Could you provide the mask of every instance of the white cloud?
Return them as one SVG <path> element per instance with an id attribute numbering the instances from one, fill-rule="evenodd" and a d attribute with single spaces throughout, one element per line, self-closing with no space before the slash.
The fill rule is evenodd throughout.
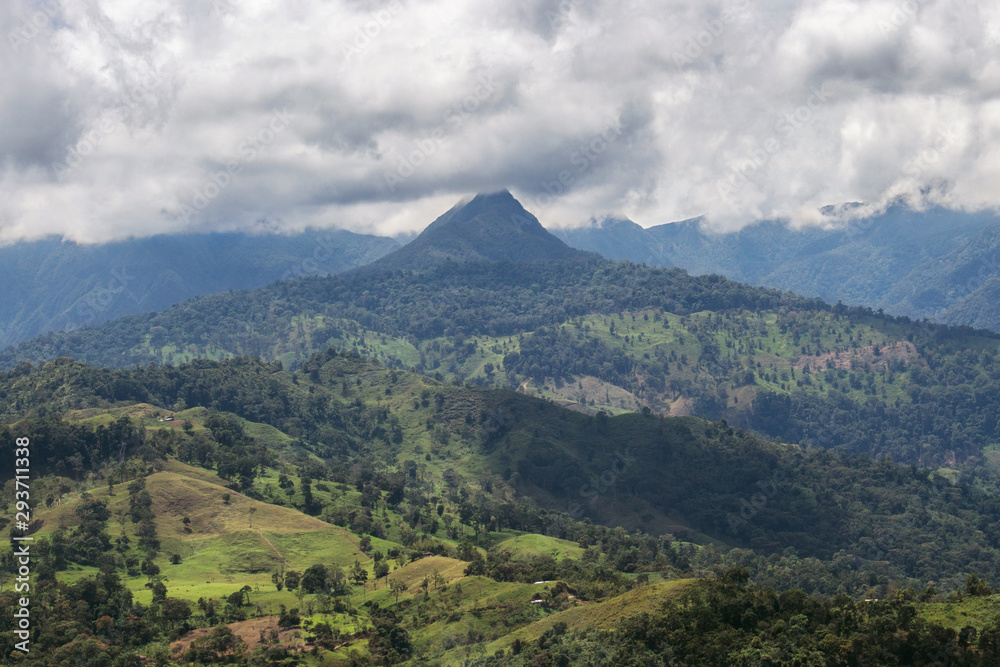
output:
<path id="1" fill-rule="evenodd" d="M 548 226 L 576 224 L 595 214 L 618 212 L 647 225 L 706 214 L 720 227 L 735 227 L 759 218 L 786 217 L 805 222 L 819 206 L 846 201 L 884 202 L 898 195 L 963 208 L 997 207 L 1000 64 L 997 54 L 1000 14 L 981 3 L 926 0 L 689 1 L 536 0 L 514 3 L 431 0 L 205 0 L 128 2 L 11 0 L 0 7 L 0 21 L 9 28 L 0 47 L 0 242 L 55 233 L 84 242 L 171 231 L 335 226 L 386 233 L 422 226 L 461 196 L 509 186 Z M 289 115 L 279 132 L 271 128 L 276 113 Z"/>

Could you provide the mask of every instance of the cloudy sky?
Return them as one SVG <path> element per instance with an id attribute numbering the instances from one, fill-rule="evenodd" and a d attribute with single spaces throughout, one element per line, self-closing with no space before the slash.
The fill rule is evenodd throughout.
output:
<path id="1" fill-rule="evenodd" d="M 1000 205 L 1000 4 L 959 0 L 760 0 L 522 0 L 513 2 L 441 0 L 7 0 L 0 4 L 0 155 L 0 241 L 59 234 L 84 243 L 164 232 L 232 229 L 261 230 L 337 227 L 387 234 L 419 229 L 462 197 L 508 187 L 548 226 L 572 226 L 606 214 L 624 214 L 646 226 L 706 214 L 716 226 L 729 228 L 776 216 L 808 224 L 822 205 L 858 200 L 876 206 L 897 198 L 970 210 Z"/>

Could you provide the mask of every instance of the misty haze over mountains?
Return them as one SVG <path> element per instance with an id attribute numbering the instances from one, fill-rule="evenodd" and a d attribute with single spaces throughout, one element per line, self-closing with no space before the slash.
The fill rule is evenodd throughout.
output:
<path id="1" fill-rule="evenodd" d="M 0 5 L 0 364 L 0 609 L 0 663 L 23 667 L 270 666 L 301 667 L 809 666 L 1000 665 L 1000 116 L 1000 2 L 896 0 L 520 0 L 506 3 L 451 0 L 209 0 L 4 0 Z"/>
<path id="2" fill-rule="evenodd" d="M 792 229 L 780 222 L 765 221 L 728 234 L 703 230 L 700 218 L 644 228 L 628 219 L 609 218 L 576 228 L 548 230 L 506 190 L 460 202 L 405 245 L 394 239 L 336 230 L 312 231 L 293 235 L 197 234 L 153 237 L 86 247 L 54 239 L 18 243 L 0 248 L 0 276 L 7 288 L 0 302 L 0 346 L 13 344 L 43 333 L 96 324 L 124 315 L 159 310 L 194 296 L 235 289 L 253 289 L 283 278 L 333 274 L 364 266 L 373 270 L 423 268 L 437 261 L 537 261 L 572 258 L 578 251 L 595 252 L 608 259 L 687 269 L 693 275 L 716 273 L 737 281 L 819 297 L 831 303 L 867 306 L 894 314 L 1000 330 L 1000 217 L 989 213 L 963 213 L 938 208 L 917 212 L 899 204 L 879 216 L 850 222 L 846 227 Z"/>
<path id="3" fill-rule="evenodd" d="M 939 322 L 995 329 L 1000 328 L 1000 309 L 995 298 L 1000 271 L 1000 218 L 994 213 L 966 213 L 936 208 L 917 212 L 897 204 L 882 214 L 829 229 L 814 227 L 793 229 L 780 222 L 767 221 L 747 226 L 737 232 L 719 234 L 704 230 L 699 219 L 644 228 L 628 220 L 608 219 L 579 228 L 553 231 L 571 246 L 600 253 L 610 259 L 625 259 L 657 266 L 678 266 L 695 275 L 715 273 L 740 282 L 794 291 L 805 296 L 817 296 L 829 302 L 866 306 L 917 319 L 928 318 Z"/>
<path id="4" fill-rule="evenodd" d="M 190 297 L 235 289 L 253 289 L 283 278 L 338 273 L 367 263 L 400 247 L 396 240 L 338 230 L 304 232 L 296 235 L 190 234 L 151 237 L 97 245 L 81 245 L 52 238 L 0 247 L 0 281 L 5 287 L 0 299 L 0 348 L 49 331 L 63 331 L 104 322 L 125 315 L 160 310 Z"/>

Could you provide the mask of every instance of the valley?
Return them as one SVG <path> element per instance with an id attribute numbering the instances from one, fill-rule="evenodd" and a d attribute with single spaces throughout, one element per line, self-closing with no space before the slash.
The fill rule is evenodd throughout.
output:
<path id="1" fill-rule="evenodd" d="M 454 208 L 413 249 L 344 275 L 283 281 L 254 291 L 217 294 L 85 329 L 39 337 L 1 353 L 0 443 L 31 440 L 37 585 L 51 609 L 77 605 L 70 629 L 40 610 L 36 642 L 54 648 L 55 661 L 81 660 L 106 644 L 157 663 L 514 665 L 537 659 L 647 660 L 668 650 L 695 664 L 735 659 L 736 644 L 851 664 L 877 644 L 897 659 L 946 651 L 986 660 L 990 644 L 969 642 L 968 632 L 999 633 L 989 581 L 1000 579 L 1000 473 L 997 390 L 1000 337 L 988 331 L 929 324 L 679 271 L 612 262 L 549 245 L 556 255 L 517 261 L 447 254 L 484 244 L 495 250 L 525 234 L 547 235 L 507 193 Z M 725 620 L 721 636 L 671 621 L 690 613 L 712 618 L 730 603 L 751 609 L 757 624 Z M 802 627 L 791 644 L 780 629 L 794 623 Z M 886 642 L 884 628 L 905 633 L 906 641 Z M 632 643 L 633 632 L 669 637 Z M 453 224 L 462 243 L 446 241 Z"/>
<path id="2" fill-rule="evenodd" d="M 516 3 L 374 0 L 160 2 L 5 0 L 0 6 L 6 41 L 0 65 L 0 507 L 0 665 L 31 667 L 989 667 L 1000 666 L 1000 190 L 1000 4 L 985 2 L 522 0 Z"/>

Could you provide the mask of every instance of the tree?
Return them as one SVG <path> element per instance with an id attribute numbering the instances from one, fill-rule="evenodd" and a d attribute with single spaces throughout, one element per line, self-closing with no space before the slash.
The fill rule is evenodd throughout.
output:
<path id="1" fill-rule="evenodd" d="M 387 578 L 390 571 L 389 565 L 385 561 L 381 561 L 376 564 L 374 570 L 374 575 L 376 580 L 382 578 Z"/>
<path id="2" fill-rule="evenodd" d="M 401 625 L 397 616 L 391 610 L 379 608 L 377 605 L 373 605 L 371 612 L 373 627 L 368 646 L 371 653 L 381 664 L 391 665 L 403 662 L 412 655 L 412 647 L 408 633 Z"/>
<path id="3" fill-rule="evenodd" d="M 287 610 L 284 605 L 281 605 L 278 623 L 279 627 L 287 628 L 297 626 L 301 621 L 298 608 L 294 608 Z"/>
<path id="4" fill-rule="evenodd" d="M 114 627 L 114 621 L 110 616 L 104 615 L 95 622 L 95 626 L 98 634 L 107 636 Z"/>
<path id="5" fill-rule="evenodd" d="M 327 592 L 327 578 L 328 574 L 327 569 L 323 564 L 315 564 L 306 570 L 301 579 L 300 585 L 305 593 L 310 594 L 323 592 Z"/>
<path id="6" fill-rule="evenodd" d="M 238 636 L 227 625 L 217 625 L 211 633 L 194 641 L 185 656 L 186 660 L 197 663 L 206 663 L 225 662 L 228 656 L 240 656 L 246 651 L 246 644 L 243 639 Z"/>
<path id="7" fill-rule="evenodd" d="M 250 594 L 253 590 L 249 585 L 245 585 L 240 589 L 227 597 L 227 603 L 235 607 L 250 606 Z"/>
<path id="8" fill-rule="evenodd" d="M 400 595 L 407 590 L 407 586 L 397 577 L 389 582 L 389 586 L 391 591 L 395 598 L 397 604 Z"/>
<path id="9" fill-rule="evenodd" d="M 157 581 L 152 587 L 152 597 L 153 601 L 161 601 L 165 599 L 167 594 L 167 589 L 162 581 Z"/>
<path id="10" fill-rule="evenodd" d="M 350 591 L 346 575 L 341 567 L 335 565 L 328 568 L 327 583 L 331 594 L 335 596 L 347 595 Z"/>
<path id="11" fill-rule="evenodd" d="M 192 613 L 191 605 L 188 601 L 175 598 L 165 598 L 161 604 L 161 610 L 164 617 L 173 624 L 184 621 L 191 617 Z"/>
<path id="12" fill-rule="evenodd" d="M 361 566 L 359 562 L 356 559 L 351 569 L 350 575 L 356 585 L 362 585 L 367 581 L 369 576 L 367 570 Z"/>
<path id="13" fill-rule="evenodd" d="M 286 573 L 284 582 L 286 587 L 289 591 L 293 591 L 299 587 L 301 580 L 301 574 L 294 570 L 291 570 Z"/>
<path id="14" fill-rule="evenodd" d="M 980 578 L 975 574 L 969 574 L 965 582 L 966 592 L 969 596 L 986 596 L 991 595 L 993 591 L 986 581 Z"/>

